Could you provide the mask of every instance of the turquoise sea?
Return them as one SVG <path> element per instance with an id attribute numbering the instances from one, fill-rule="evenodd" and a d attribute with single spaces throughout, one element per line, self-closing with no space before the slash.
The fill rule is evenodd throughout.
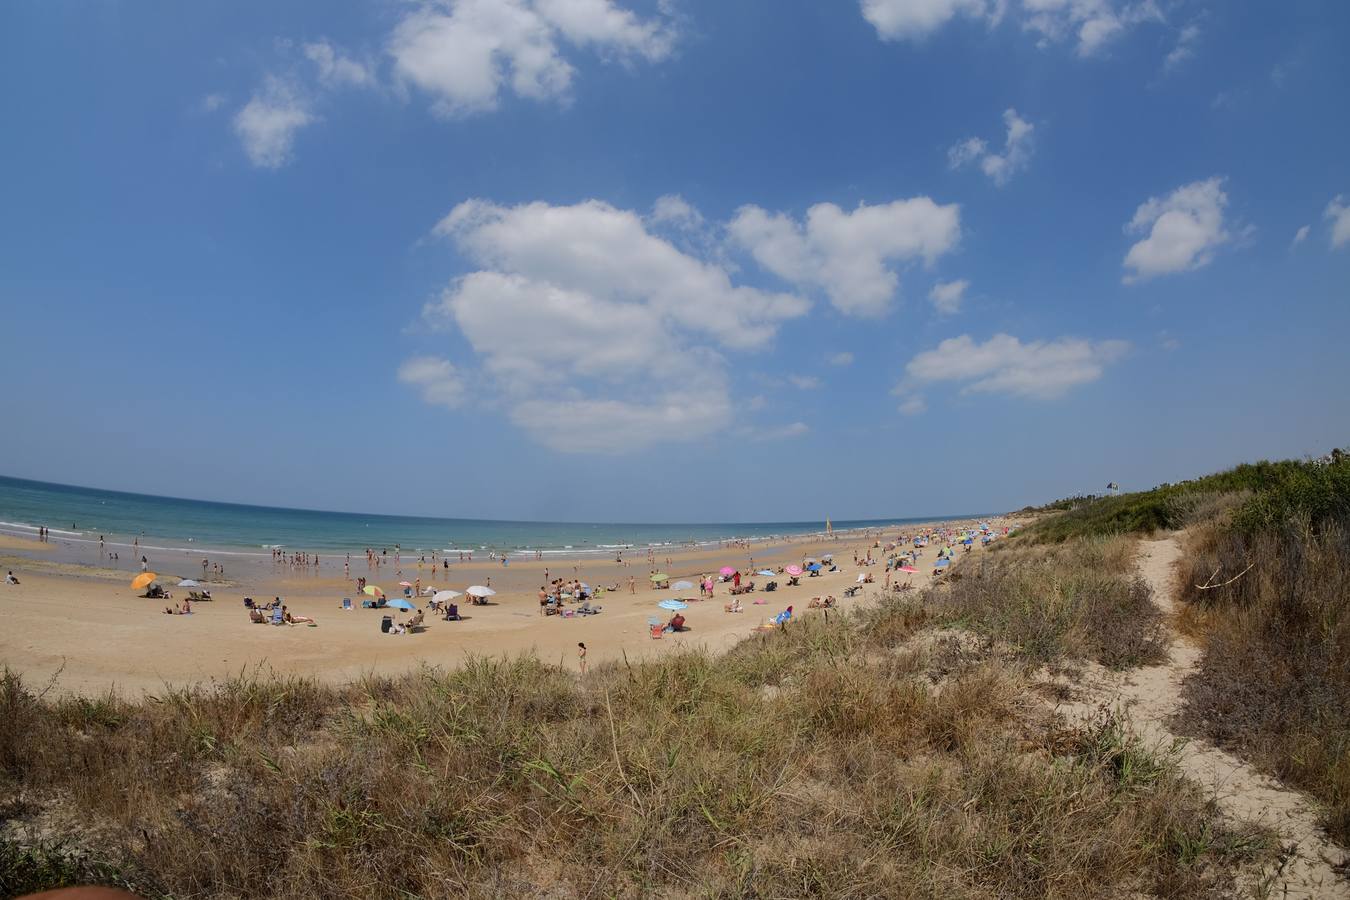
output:
<path id="1" fill-rule="evenodd" d="M 824 532 L 825 521 L 655 524 L 538 522 L 397 516 L 278 508 L 163 497 L 0 477 L 0 532 L 32 536 L 39 525 L 49 527 L 53 541 L 97 543 L 101 535 L 111 547 L 131 543 L 134 537 L 146 548 L 181 550 L 209 548 L 215 552 L 268 555 L 272 547 L 319 552 L 363 552 L 365 548 L 395 548 L 420 552 L 493 551 L 525 556 L 538 552 L 546 554 L 610 553 L 629 548 L 711 545 L 730 539 L 755 539 Z M 975 514 L 935 517 L 833 521 L 835 530 L 861 529 L 945 519 L 972 518 Z"/>

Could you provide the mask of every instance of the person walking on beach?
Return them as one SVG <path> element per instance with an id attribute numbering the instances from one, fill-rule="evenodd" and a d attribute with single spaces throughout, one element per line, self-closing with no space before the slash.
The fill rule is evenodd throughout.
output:
<path id="1" fill-rule="evenodd" d="M 148 569 L 148 561 L 146 557 L 142 554 L 141 561 L 141 571 L 145 573 Z"/>
<path id="2" fill-rule="evenodd" d="M 635 577 L 630 575 L 628 580 L 629 584 L 629 588 L 630 594 L 635 594 Z"/>
<path id="3" fill-rule="evenodd" d="M 578 652 L 580 673 L 584 675 L 587 671 L 587 649 L 584 642 L 578 642 Z"/>

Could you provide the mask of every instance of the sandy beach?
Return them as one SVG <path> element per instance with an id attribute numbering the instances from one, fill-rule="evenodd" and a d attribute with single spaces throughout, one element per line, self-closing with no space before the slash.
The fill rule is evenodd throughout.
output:
<path id="1" fill-rule="evenodd" d="M 207 584 L 215 599 L 193 605 L 193 615 L 165 615 L 166 602 L 146 599 L 128 585 L 140 568 L 124 552 L 115 564 L 99 554 L 97 546 L 49 544 L 12 536 L 0 536 L 0 568 L 13 569 L 21 583 L 0 589 L 0 660 L 33 683 L 53 683 L 54 691 L 88 694 L 114 688 L 129 695 L 189 682 L 223 678 L 256 668 L 346 682 L 369 672 L 393 673 L 422 665 L 455 666 L 468 655 L 534 654 L 576 669 L 578 642 L 586 642 L 590 664 L 625 657 L 635 659 L 692 646 L 724 651 L 790 605 L 800 617 L 813 597 L 835 596 L 843 610 L 876 600 L 885 585 L 885 544 L 934 527 L 957 529 L 973 523 L 949 523 L 899 526 L 879 534 L 846 533 L 661 554 L 656 566 L 672 578 L 694 581 L 727 565 L 746 572 L 833 553 L 839 570 L 805 578 L 795 588 L 779 575 L 780 590 L 743 595 L 744 613 L 725 613 L 729 585 L 718 584 L 712 599 L 698 601 L 699 590 L 652 590 L 646 553 L 630 552 L 624 562 L 591 556 L 565 560 L 455 563 L 432 576 L 431 566 L 408 556 L 372 571 L 362 557 L 351 560 L 351 581 L 343 577 L 341 556 L 326 559 L 318 572 L 264 561 L 227 567 L 227 580 Z M 363 575 L 395 597 L 400 579 L 460 591 L 470 584 L 490 584 L 498 593 L 487 606 L 460 605 L 463 621 L 448 622 L 428 614 L 425 630 L 409 635 L 383 635 L 379 621 L 388 610 L 361 609 L 354 579 Z M 619 585 L 597 599 L 603 613 L 584 617 L 540 616 L 537 596 L 547 578 L 578 578 L 595 586 Z M 241 600 L 247 595 L 264 602 L 280 596 L 294 614 L 315 618 L 318 627 L 252 625 Z M 176 602 L 188 593 L 173 586 L 182 578 L 201 578 L 200 553 L 182 554 L 181 559 L 158 557 L 151 563 Z M 651 639 L 648 617 L 670 617 L 656 602 L 677 596 L 689 600 L 688 631 Z M 893 575 L 919 588 L 927 584 L 938 548 L 925 549 L 918 575 Z M 851 599 L 843 595 L 864 571 L 876 579 Z M 871 547 L 875 565 L 855 565 L 854 552 L 865 558 Z M 342 611 L 341 598 L 352 597 L 356 610 Z M 996 518 L 996 532 L 1009 523 Z M 769 579 L 752 576 L 760 587 Z"/>

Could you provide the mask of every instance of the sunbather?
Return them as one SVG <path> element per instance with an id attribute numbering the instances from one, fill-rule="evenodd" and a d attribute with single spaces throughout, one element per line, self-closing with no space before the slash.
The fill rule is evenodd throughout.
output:
<path id="1" fill-rule="evenodd" d="M 739 613 L 744 611 L 738 596 L 729 603 L 724 605 L 724 610 L 729 613 Z"/>

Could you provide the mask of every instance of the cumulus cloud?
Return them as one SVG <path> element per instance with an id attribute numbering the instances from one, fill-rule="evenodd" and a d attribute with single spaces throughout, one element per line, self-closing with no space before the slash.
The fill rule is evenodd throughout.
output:
<path id="1" fill-rule="evenodd" d="M 1028 165 L 1032 154 L 1034 125 L 1018 115 L 1015 109 L 1009 108 L 1002 115 L 1007 130 L 1002 154 L 991 152 L 983 139 L 971 137 L 951 147 L 948 154 L 949 165 L 953 170 L 969 164 L 978 164 L 981 170 L 997 185 L 1002 186 L 1016 173 Z"/>
<path id="2" fill-rule="evenodd" d="M 435 324 L 458 329 L 473 348 L 514 421 L 543 444 L 569 452 L 620 452 L 657 443 L 697 438 L 727 425 L 733 416 L 723 351 L 744 351 L 769 345 L 780 323 L 805 314 L 810 305 L 800 297 L 733 284 L 730 273 L 717 263 L 688 254 L 650 231 L 641 215 L 594 200 L 564 207 L 535 202 L 510 208 L 473 199 L 460 204 L 436 226 L 435 233 L 453 242 L 479 270 L 459 278 L 424 313 Z"/>
<path id="3" fill-rule="evenodd" d="M 1033 341 L 1025 343 L 1008 334 L 997 334 L 982 344 L 965 335 L 942 341 L 936 348 L 919 353 L 906 365 L 906 377 L 892 393 L 913 399 L 922 386 L 940 382 L 961 384 L 961 393 L 1002 393 L 1017 396 L 1045 399 L 1061 396 L 1073 387 L 1099 379 L 1107 366 L 1122 359 L 1130 346 L 1121 340 L 1092 341 L 1064 336 L 1052 341 Z M 907 409 L 911 414 L 922 407 Z"/>
<path id="4" fill-rule="evenodd" d="M 981 0 L 861 0 L 862 14 L 883 39 L 891 40 L 923 38 L 958 16 L 980 19 L 996 20 L 1000 6 Z"/>
<path id="5" fill-rule="evenodd" d="M 830 356 L 828 361 L 832 365 L 841 367 L 851 365 L 855 358 L 853 352 L 841 351 Z"/>
<path id="6" fill-rule="evenodd" d="M 1333 249 L 1337 249 L 1350 243 L 1350 206 L 1346 205 L 1343 195 L 1337 195 L 1328 205 L 1324 213 L 1324 218 L 1331 223 L 1330 245 Z"/>
<path id="7" fill-rule="evenodd" d="M 751 253 L 761 266 L 795 285 L 822 289 L 836 308 L 848 315 L 879 316 L 888 310 L 900 284 L 895 265 L 921 259 L 927 264 L 955 248 L 960 238 L 960 212 L 957 204 L 941 205 L 924 196 L 876 206 L 861 205 L 850 213 L 829 202 L 811 206 L 803 223 L 784 213 L 769 213 L 756 205 L 742 207 L 727 228 L 733 242 Z"/>
<path id="8" fill-rule="evenodd" d="M 234 128 L 250 161 L 258 168 L 278 169 L 291 159 L 296 133 L 317 121 L 317 116 L 311 111 L 309 103 L 294 84 L 276 77 L 268 77 L 262 86 L 236 115 L 233 122 Z"/>
<path id="9" fill-rule="evenodd" d="M 1195 45 L 1199 39 L 1201 31 L 1198 25 L 1192 24 L 1184 27 L 1178 32 L 1176 43 L 1165 59 L 1163 65 L 1164 71 L 1172 71 L 1195 55 Z"/>
<path id="10" fill-rule="evenodd" d="M 959 312 L 969 283 L 967 280 L 962 279 L 949 282 L 939 282 L 930 290 L 929 297 L 935 308 L 940 314 L 949 315 Z"/>
<path id="11" fill-rule="evenodd" d="M 212 93 L 204 96 L 201 100 L 200 104 L 202 111 L 209 113 L 214 112 L 221 108 L 228 99 L 224 93 Z"/>
<path id="12" fill-rule="evenodd" d="M 660 196 L 654 204 L 650 219 L 653 224 L 670 226 L 681 229 L 696 230 L 702 228 L 704 224 L 703 215 L 681 196 L 673 194 Z"/>
<path id="13" fill-rule="evenodd" d="M 1085 57 L 1096 55 L 1107 45 L 1142 23 L 1164 21 L 1155 0 L 1022 0 L 1017 10 L 1023 29 L 1036 35 L 1041 46 L 1073 41 L 1079 55 Z M 861 0 L 862 14 L 884 40 L 921 39 L 958 18 L 997 24 L 1008 5 L 1007 0 Z M 1195 37 L 1187 38 L 1187 53 Z"/>
<path id="14" fill-rule="evenodd" d="M 373 68 L 369 65 L 352 58 L 326 40 L 307 43 L 303 46 L 304 55 L 314 66 L 320 83 L 330 87 L 366 87 L 374 85 L 376 80 Z"/>
<path id="15" fill-rule="evenodd" d="M 609 0 L 432 0 L 409 13 L 396 26 L 386 46 L 399 78 L 434 97 L 434 111 L 449 117 L 494 109 L 504 91 L 533 100 L 566 100 L 576 73 L 562 45 L 588 48 L 606 57 L 658 61 L 670 55 L 675 35 L 667 21 L 645 20 Z"/>
<path id="16" fill-rule="evenodd" d="M 1024 28 L 1039 35 L 1041 46 L 1073 39 L 1078 56 L 1087 57 L 1097 55 L 1109 44 L 1140 24 L 1164 22 L 1164 16 L 1154 0 L 1140 0 L 1136 2 L 1117 2 L 1113 0 L 1022 0 L 1025 16 L 1023 23 Z"/>
<path id="17" fill-rule="evenodd" d="M 1147 235 L 1131 247 L 1124 261 L 1124 266 L 1134 271 L 1124 279 L 1129 282 L 1202 267 L 1210 262 L 1216 249 L 1232 238 L 1224 222 L 1224 210 L 1227 204 L 1222 178 L 1215 177 L 1182 186 L 1166 197 L 1150 199 L 1140 206 L 1125 229 L 1127 233 Z"/>
<path id="18" fill-rule="evenodd" d="M 1297 230 L 1292 241 L 1292 246 L 1296 246 L 1302 243 L 1309 235 L 1311 231 L 1311 225 L 1304 225 Z"/>
<path id="19" fill-rule="evenodd" d="M 906 397 L 898 406 L 898 410 L 903 414 L 909 416 L 917 415 L 927 410 L 926 401 L 923 396 L 917 394 Z"/>
<path id="20" fill-rule="evenodd" d="M 421 356 L 410 359 L 401 365 L 398 371 L 398 379 L 403 383 L 418 387 L 425 402 L 450 408 L 458 408 L 465 400 L 465 387 L 459 373 L 449 361 L 438 357 Z"/>

